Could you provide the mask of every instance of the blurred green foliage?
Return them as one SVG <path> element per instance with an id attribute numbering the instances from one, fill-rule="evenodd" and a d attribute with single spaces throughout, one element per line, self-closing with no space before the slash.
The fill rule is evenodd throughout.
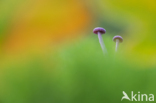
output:
<path id="1" fill-rule="evenodd" d="M 104 41 L 107 47 L 109 46 L 108 50 L 108 54 L 103 55 L 100 46 L 98 42 L 97 35 L 96 35 L 82 39 L 75 43 L 71 44 L 67 46 L 62 46 L 61 49 L 49 52 L 44 54 L 44 57 L 37 54 L 33 54 L 27 61 L 23 62 L 19 61 L 12 64 L 5 64 L 1 77 L 3 78 L 0 92 L 1 98 L 0 97 L 1 103 L 121 103 L 122 91 L 126 91 L 130 96 L 130 92 L 133 91 L 136 93 L 139 91 L 143 94 L 143 93 L 150 94 L 155 94 L 156 92 L 155 88 L 156 84 L 154 81 L 156 72 L 155 67 L 143 67 L 139 65 L 134 62 L 130 62 L 123 57 L 122 53 L 114 53 L 114 47 L 115 43 L 112 43 L 109 37 L 105 36 Z M 122 103 L 128 103 L 129 101 L 123 99 Z"/>

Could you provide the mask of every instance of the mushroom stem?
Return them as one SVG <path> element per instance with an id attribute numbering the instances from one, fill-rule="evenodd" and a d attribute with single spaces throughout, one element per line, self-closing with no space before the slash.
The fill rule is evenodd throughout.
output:
<path id="1" fill-rule="evenodd" d="M 98 33 L 99 43 L 100 43 L 103 53 L 106 53 L 107 51 L 104 44 L 102 37 L 102 35 L 99 31 Z"/>
<path id="2" fill-rule="evenodd" d="M 117 53 L 119 43 L 119 39 L 116 39 L 116 46 L 115 50 Z"/>

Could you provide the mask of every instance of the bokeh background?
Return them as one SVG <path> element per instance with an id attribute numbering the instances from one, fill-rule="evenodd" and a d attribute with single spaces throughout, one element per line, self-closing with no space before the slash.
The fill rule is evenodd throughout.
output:
<path id="1" fill-rule="evenodd" d="M 143 94 L 156 94 L 155 86 L 156 86 L 155 80 L 156 76 L 156 37 L 155 33 L 156 21 L 155 22 L 156 14 L 156 0 L 127 0 L 129 1 L 121 0 L 25 0 L 1 0 L 0 3 L 0 103 L 121 103 L 122 91 L 125 91 L 129 96 L 132 90 L 137 94 L 139 90 Z M 107 32 L 103 37 L 108 53 L 104 55 L 103 54 L 99 44 L 97 35 L 93 34 L 92 32 L 95 27 L 104 27 Z M 115 54 L 115 44 L 111 39 L 116 35 L 121 35 L 125 41 L 119 45 L 119 51 Z M 130 101 L 124 99 L 122 102 L 126 103 Z"/>

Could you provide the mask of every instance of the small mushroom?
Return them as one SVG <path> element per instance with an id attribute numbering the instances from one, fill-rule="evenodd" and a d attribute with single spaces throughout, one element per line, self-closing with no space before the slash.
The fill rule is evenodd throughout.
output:
<path id="1" fill-rule="evenodd" d="M 101 35 L 106 33 L 106 30 L 104 28 L 100 27 L 96 27 L 95 29 L 94 27 L 93 33 L 98 35 L 99 41 L 100 44 L 103 52 L 106 53 L 107 51 L 104 44 L 102 37 L 103 36 Z"/>
<path id="2" fill-rule="evenodd" d="M 123 38 L 122 37 L 117 35 L 118 36 L 114 36 L 113 39 L 113 41 L 117 43 L 116 44 L 115 51 L 117 52 L 119 44 L 119 43 L 123 42 Z"/>

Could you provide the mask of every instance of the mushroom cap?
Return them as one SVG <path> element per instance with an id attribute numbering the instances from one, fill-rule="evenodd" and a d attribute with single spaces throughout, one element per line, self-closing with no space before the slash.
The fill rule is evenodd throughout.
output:
<path id="1" fill-rule="evenodd" d="M 98 34 L 99 31 L 101 34 L 105 34 L 106 32 L 107 31 L 103 28 L 101 27 L 97 27 L 95 28 L 94 28 L 93 32 L 94 34 Z"/>
<path id="2" fill-rule="evenodd" d="M 116 39 L 119 39 L 119 42 L 123 42 L 123 38 L 122 37 L 117 35 L 118 36 L 114 36 L 113 39 L 113 41 L 116 42 Z"/>

